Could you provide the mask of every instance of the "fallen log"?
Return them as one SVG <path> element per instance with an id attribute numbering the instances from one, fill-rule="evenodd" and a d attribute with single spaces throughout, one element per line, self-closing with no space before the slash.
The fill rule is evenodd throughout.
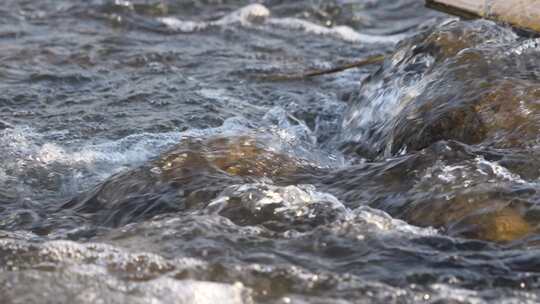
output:
<path id="1" fill-rule="evenodd" d="M 451 14 L 466 18 L 476 18 L 478 17 L 497 21 L 509 24 L 514 27 L 521 29 L 532 31 L 540 33 L 540 0 L 426 0 L 426 6 L 435 9 Z"/>

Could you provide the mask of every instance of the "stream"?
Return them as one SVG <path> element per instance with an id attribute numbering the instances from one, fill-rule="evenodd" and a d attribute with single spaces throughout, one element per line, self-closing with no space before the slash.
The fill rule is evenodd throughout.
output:
<path id="1" fill-rule="evenodd" d="M 4 0 L 0 13 L 0 227 L 0 303 L 322 303 L 539 303 L 540 291 L 540 40 L 487 20 L 461 20 L 427 9 L 420 0 L 272 0 L 258 1 L 236 0 Z M 317 77 L 284 80 L 275 76 L 327 69 L 384 53 L 385 62 Z"/>

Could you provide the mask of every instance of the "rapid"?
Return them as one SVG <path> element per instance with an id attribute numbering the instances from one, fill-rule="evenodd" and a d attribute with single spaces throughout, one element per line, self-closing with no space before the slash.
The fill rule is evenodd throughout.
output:
<path id="1" fill-rule="evenodd" d="M 4 0 L 0 13 L 0 227 L 0 303 L 450 303 L 538 303 L 540 298 L 540 40 L 487 20 L 459 20 L 427 9 L 420 0 L 300 0 L 296 1 L 190 0 L 42 0 Z M 272 76 L 333 67 L 384 53 L 384 63 L 313 78 L 280 80 Z"/>

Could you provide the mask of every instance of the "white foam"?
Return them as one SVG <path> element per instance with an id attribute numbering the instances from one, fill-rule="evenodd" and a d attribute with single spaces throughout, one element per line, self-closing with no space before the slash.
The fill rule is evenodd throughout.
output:
<path id="1" fill-rule="evenodd" d="M 477 171 L 482 174 L 487 175 L 492 174 L 503 180 L 509 181 L 521 184 L 526 184 L 527 182 L 521 178 L 518 174 L 513 173 L 506 168 L 495 162 L 489 161 L 481 156 L 475 157 L 475 161 L 478 167 Z"/>
<path id="2" fill-rule="evenodd" d="M 464 289 L 458 287 L 445 284 L 434 284 L 430 287 L 436 292 L 428 297 L 435 302 L 438 300 L 444 301 L 448 301 L 452 300 L 457 302 L 475 304 L 479 304 L 486 303 L 478 294 L 476 291 Z"/>
<path id="3" fill-rule="evenodd" d="M 167 148 L 179 142 L 184 133 L 178 132 L 173 132 L 157 134 L 146 133 L 131 135 L 119 140 L 96 144 L 84 143 L 65 140 L 62 144 L 47 140 L 47 134 L 41 134 L 28 127 L 17 126 L 12 129 L 7 129 L 0 132 L 0 151 L 5 159 L 0 166 L 0 180 L 7 187 L 26 187 L 25 184 L 30 182 L 32 185 L 30 189 L 25 190 L 21 188 L 20 194 L 27 196 L 39 195 L 41 188 L 67 194 L 79 191 L 91 186 L 113 174 L 128 167 L 136 166 L 157 155 Z"/>
<path id="4" fill-rule="evenodd" d="M 145 133 L 131 135 L 117 141 L 113 141 L 100 144 L 83 144 L 76 142 L 67 142 L 63 144 L 48 141 L 45 134 L 41 134 L 28 127 L 16 127 L 12 129 L 7 129 L 0 132 L 0 151 L 4 156 L 4 161 L 0 167 L 0 177 L 10 177 L 16 180 L 30 179 L 34 174 L 36 179 L 44 179 L 40 174 L 59 174 L 68 179 L 74 184 L 78 184 L 78 177 L 88 178 L 89 174 L 94 176 L 94 181 L 102 179 L 126 167 L 135 166 L 157 155 L 165 149 L 179 142 L 182 136 L 181 132 L 173 132 L 157 134 Z M 92 178 L 88 181 L 92 184 Z"/>
<path id="5" fill-rule="evenodd" d="M 250 135 L 261 140 L 265 147 L 278 153 L 282 153 L 310 163 L 314 166 L 330 166 L 336 163 L 336 159 L 331 159 L 316 149 L 311 131 L 301 122 L 295 119 L 283 110 L 273 109 L 265 117 L 259 126 L 240 117 L 234 117 L 226 120 L 221 127 L 202 129 L 192 129 L 182 132 L 148 133 L 132 134 L 121 139 L 97 144 L 65 140 L 59 143 L 47 139 L 48 134 L 41 134 L 30 128 L 17 126 L 0 132 L 0 152 L 4 157 L 4 161 L 0 166 L 0 181 L 12 181 L 20 185 L 32 179 L 40 182 L 34 183 L 32 192 L 38 193 L 40 185 L 49 190 L 57 190 L 67 194 L 83 190 L 122 170 L 140 165 L 157 156 L 186 138 L 208 138 L 214 136 L 229 136 Z M 219 91 L 205 91 L 200 93 L 220 98 Z"/>
<path id="6" fill-rule="evenodd" d="M 0 273 L 0 280 L 3 284 L 12 285 L 2 296 L 8 299 L 15 299 L 20 303 L 44 301 L 72 302 L 83 303 L 170 303 L 196 304 L 225 303 L 231 304 L 252 303 L 251 291 L 240 283 L 229 284 L 190 280 L 179 280 L 167 275 L 172 271 L 195 266 L 201 262 L 189 258 L 183 259 L 168 260 L 156 254 L 144 253 L 132 253 L 117 247 L 96 243 L 81 244 L 69 241 L 56 241 L 41 243 L 32 243 L 7 239 L 0 239 L 0 246 L 6 253 L 7 265 L 11 267 L 11 272 Z M 40 266 L 54 268 L 54 271 L 39 271 Z M 135 280 L 118 278 L 117 275 L 128 277 L 136 274 Z M 23 253 L 25 258 L 21 259 L 14 256 Z M 19 271 L 20 264 L 29 270 Z M 35 287 L 29 291 L 28 284 Z"/>
<path id="7" fill-rule="evenodd" d="M 222 195 L 218 198 L 212 201 L 206 208 L 213 213 L 219 212 L 230 204 L 230 197 L 241 198 L 241 203 L 245 208 L 249 209 L 254 213 L 260 212 L 265 206 L 274 205 L 280 205 L 273 211 L 275 215 L 284 219 L 299 218 L 311 219 L 323 215 L 316 213 L 315 208 L 320 208 L 323 206 L 326 213 L 330 213 L 334 212 L 345 213 L 350 212 L 340 201 L 331 194 L 317 191 L 315 187 L 311 185 L 281 186 L 276 186 L 263 183 L 258 183 L 254 184 L 244 184 L 237 186 L 232 186 L 223 191 Z"/>
<path id="8" fill-rule="evenodd" d="M 329 36 L 353 43 L 372 43 L 395 44 L 406 36 L 400 35 L 386 36 L 362 34 L 347 26 L 338 26 L 329 28 L 304 20 L 296 18 L 275 18 L 267 20 L 267 24 L 270 25 L 290 30 L 295 30 L 317 35 Z"/>
<path id="9" fill-rule="evenodd" d="M 316 35 L 328 36 L 353 43 L 371 43 L 394 44 L 398 42 L 406 36 L 404 35 L 393 35 L 389 36 L 364 34 L 356 31 L 348 26 L 337 26 L 329 28 L 302 19 L 294 18 L 271 18 L 271 13 L 269 9 L 260 4 L 250 4 L 235 11 L 215 21 L 193 21 L 181 20 L 172 16 L 159 18 L 157 20 L 172 31 L 184 33 L 194 32 L 204 30 L 210 27 L 220 27 L 234 25 L 238 24 L 244 27 L 251 28 L 256 28 L 260 30 L 271 30 L 278 28 L 293 31 L 299 31 Z"/>
<path id="10" fill-rule="evenodd" d="M 174 145 L 179 143 L 185 137 L 203 137 L 216 134 L 234 134 L 248 130 L 243 121 L 237 118 L 232 118 L 225 121 L 223 125 L 215 128 L 201 129 L 191 129 L 185 132 L 143 133 L 129 135 L 121 139 L 97 144 L 74 142 L 66 141 L 62 144 L 51 142 L 46 139 L 47 134 L 41 134 L 26 126 L 18 126 L 12 129 L 7 129 L 0 132 L 0 151 L 8 158 L 25 164 L 32 163 L 36 165 L 48 165 L 59 164 L 71 166 L 91 166 L 99 164 L 109 166 L 113 165 L 117 166 L 136 165 L 148 160 Z"/>
<path id="11" fill-rule="evenodd" d="M 430 236 L 435 235 L 438 233 L 436 229 L 429 227 L 424 228 L 411 225 L 401 220 L 393 218 L 387 213 L 381 210 L 371 208 L 369 207 L 363 206 L 354 210 L 354 211 L 350 216 L 350 220 L 353 221 L 361 226 L 364 226 L 367 231 L 374 229 L 379 234 L 398 234 L 405 237 Z"/>
<path id="12" fill-rule="evenodd" d="M 254 24 L 259 24 L 264 22 L 270 17 L 270 13 L 269 9 L 264 6 L 260 4 L 250 4 L 235 11 L 216 21 L 211 23 L 213 25 L 228 25 L 236 23 L 239 23 L 244 26 L 250 26 Z"/>
<path id="13" fill-rule="evenodd" d="M 235 24 L 239 24 L 246 27 L 264 22 L 270 15 L 270 11 L 265 6 L 258 4 L 250 4 L 231 13 L 215 21 L 211 21 L 207 22 L 203 21 L 191 21 L 183 20 L 173 17 L 164 17 L 156 19 L 172 31 L 187 33 L 199 31 L 215 26 L 225 26 Z"/>
<path id="14" fill-rule="evenodd" d="M 205 22 L 187 21 L 178 19 L 174 17 L 163 17 L 158 19 L 158 21 L 164 24 L 168 28 L 173 31 L 177 32 L 186 33 L 190 33 L 200 31 L 206 29 L 211 25 L 209 23 Z"/>

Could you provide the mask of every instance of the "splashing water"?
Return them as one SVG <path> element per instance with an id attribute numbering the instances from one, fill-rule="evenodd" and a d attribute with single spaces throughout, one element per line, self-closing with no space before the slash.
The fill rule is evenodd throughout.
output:
<path id="1" fill-rule="evenodd" d="M 221 1 L 117 0 L 31 2 L 8 0 L 0 11 L 0 88 L 0 153 L 0 293 L 3 303 L 414 303 L 538 303 L 540 277 L 538 269 L 538 206 L 539 53 L 537 40 L 519 36 L 508 28 L 491 22 L 445 19 L 414 1 Z M 383 52 L 388 54 L 382 66 L 348 71 L 315 79 L 274 82 L 255 77 L 262 74 L 297 74 L 299 70 L 331 67 Z"/>

